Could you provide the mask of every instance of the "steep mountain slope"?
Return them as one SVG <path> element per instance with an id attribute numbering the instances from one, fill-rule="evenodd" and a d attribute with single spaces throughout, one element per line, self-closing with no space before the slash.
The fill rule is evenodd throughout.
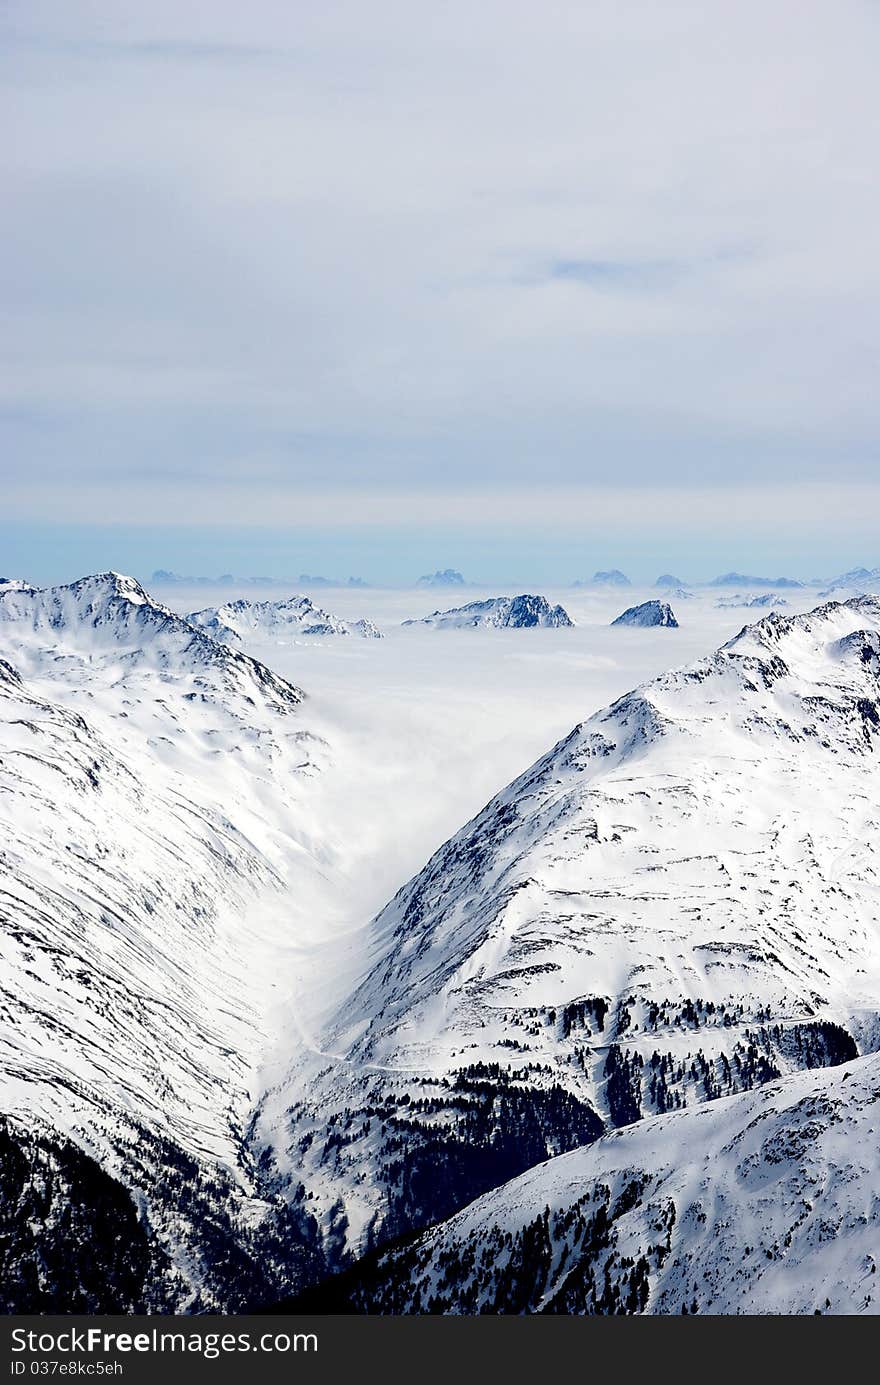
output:
<path id="1" fill-rule="evenodd" d="M 462 607 L 433 612 L 429 617 L 402 622 L 406 626 L 425 625 L 440 629 L 457 628 L 496 628 L 571 627 L 574 623 L 560 604 L 552 607 L 544 597 L 524 594 L 516 597 L 497 597 L 469 603 Z"/>
<path id="2" fill-rule="evenodd" d="M 310 1219 L 262 1185 L 244 1143 L 278 999 L 279 966 L 290 964 L 326 897 L 334 856 L 333 840 L 312 822 L 308 785 L 327 760 L 327 750 L 302 724 L 302 692 L 246 656 L 214 641 L 151 599 L 134 580 L 106 573 L 62 588 L 0 592 L 0 1105 L 14 1152 L 0 1168 L 3 1196 L 57 1222 L 69 1214 L 70 1196 L 34 1191 L 62 1187 L 73 1147 L 85 1169 L 78 1182 L 105 1201 L 101 1179 L 113 1180 L 122 1203 L 130 1195 L 148 1248 L 141 1282 L 128 1289 L 140 1304 L 231 1306 L 275 1293 L 318 1254 Z M 4 1252 L 26 1263 L 36 1212 L 17 1222 L 18 1242 Z M 82 1204 L 81 1223 L 99 1217 L 100 1206 Z"/>
<path id="3" fill-rule="evenodd" d="M 190 613 L 185 619 L 222 643 L 237 642 L 251 637 L 264 638 L 341 635 L 354 635 L 366 638 L 381 638 L 381 632 L 372 621 L 365 619 L 354 621 L 341 620 L 315 605 L 308 596 L 298 595 L 279 601 L 252 602 L 246 599 L 230 601 L 219 607 L 211 607 Z"/>
<path id="4" fill-rule="evenodd" d="M 537 1161 L 593 1139 L 605 1129 L 763 1085 L 788 1072 L 846 1062 L 880 1044 L 880 900 L 878 896 L 880 693 L 880 601 L 867 598 L 793 617 L 771 614 L 707 658 L 646 685 L 579 726 L 452 838 L 378 916 L 372 930 L 372 966 L 334 1019 L 304 1039 L 306 1050 L 265 1101 L 255 1136 L 314 1192 L 316 1205 L 334 1208 L 352 1246 L 424 1225 Z"/>
<path id="5" fill-rule="evenodd" d="M 671 1116 L 652 1118 L 536 1167 L 473 1204 L 414 1243 L 328 1286 L 323 1299 L 332 1310 L 392 1313 L 787 1313 L 880 1313 L 877 1261 L 880 1256 L 880 1061 L 875 1054 L 842 1067 L 793 1076 L 766 1087 Z"/>

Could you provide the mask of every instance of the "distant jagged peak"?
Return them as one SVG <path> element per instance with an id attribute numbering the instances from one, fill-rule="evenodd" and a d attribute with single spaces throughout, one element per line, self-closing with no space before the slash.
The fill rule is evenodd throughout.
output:
<path id="1" fill-rule="evenodd" d="M 424 587 L 459 586 L 465 585 L 465 580 L 462 573 L 450 567 L 442 570 L 438 569 L 434 573 L 421 576 L 416 585 Z"/>
<path id="2" fill-rule="evenodd" d="M 551 606 L 545 597 L 531 594 L 522 594 L 515 597 L 501 596 L 473 602 L 444 611 L 437 610 L 426 617 L 404 621 L 404 626 L 425 625 L 437 628 L 554 628 L 571 627 L 575 624 L 561 605 Z"/>
<path id="3" fill-rule="evenodd" d="M 580 580 L 573 584 L 577 587 L 592 585 L 627 587 L 632 585 L 628 576 L 619 569 L 597 570 L 588 582 Z"/>

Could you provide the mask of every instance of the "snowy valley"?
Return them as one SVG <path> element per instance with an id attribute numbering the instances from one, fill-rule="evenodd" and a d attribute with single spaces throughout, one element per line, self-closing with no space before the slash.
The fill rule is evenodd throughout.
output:
<path id="1" fill-rule="evenodd" d="M 16 1233 L 5 1249 L 7 1278 L 45 1309 L 69 1300 L 72 1275 L 80 1306 L 246 1309 L 327 1283 L 349 1311 L 734 1311 L 777 1302 L 785 1312 L 873 1310 L 866 1257 L 877 1236 L 875 1051 L 880 1049 L 876 749 L 880 741 L 880 599 L 865 597 L 808 610 L 812 593 L 786 594 L 802 613 L 774 612 L 740 631 L 742 614 L 697 595 L 680 630 L 608 630 L 620 591 L 568 593 L 574 625 L 444 633 L 412 623 L 420 595 L 339 592 L 341 634 L 357 601 L 384 639 L 305 640 L 295 599 L 234 601 L 187 618 L 114 573 L 43 591 L 15 581 L 0 588 L 0 875 L 3 959 L 0 1174 Z M 66 1218 L 93 1227 L 94 1264 L 66 1267 L 56 1229 Z M 724 1273 L 748 1227 L 750 1254 L 736 1299 Z M 360 1256 L 403 1236 L 403 1248 L 359 1266 Z"/>

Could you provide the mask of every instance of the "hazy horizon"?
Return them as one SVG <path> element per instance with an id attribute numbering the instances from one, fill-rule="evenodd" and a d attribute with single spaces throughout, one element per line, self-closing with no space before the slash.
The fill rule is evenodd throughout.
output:
<path id="1" fill-rule="evenodd" d="M 651 567 L 642 552 L 629 561 L 618 558 L 572 550 L 570 562 L 560 544 L 541 558 L 541 549 L 528 550 L 532 559 L 502 567 L 498 556 L 449 544 L 459 563 L 442 554 L 421 560 L 413 549 L 398 549 L 390 562 L 386 553 L 368 548 L 337 548 L 285 543 L 283 536 L 268 546 L 201 546 L 169 541 L 166 535 L 153 547 L 148 538 L 92 533 L 53 543 L 50 534 L 36 542 L 26 531 L 0 537 L 0 577 L 24 579 L 38 585 L 65 583 L 97 572 L 118 571 L 135 577 L 143 584 L 162 584 L 155 574 L 161 571 L 185 582 L 219 587 L 244 584 L 285 585 L 321 579 L 344 588 L 352 577 L 374 588 L 404 589 L 418 585 L 420 579 L 448 568 L 460 573 L 467 589 L 534 586 L 557 590 L 590 583 L 595 573 L 615 569 L 623 572 L 634 589 L 653 587 L 660 575 L 673 574 L 689 587 L 711 586 L 718 577 L 730 573 L 772 580 L 786 578 L 819 587 L 856 568 L 876 569 L 871 550 L 832 556 L 815 557 L 811 567 L 795 568 L 775 556 L 752 551 L 751 560 L 737 563 L 716 559 L 714 568 L 706 561 L 698 571 L 693 564 L 658 559 Z M 156 562 L 156 553 L 172 556 L 170 561 Z M 251 570 L 243 565 L 250 561 L 257 563 Z M 454 594 L 456 584 L 444 588 Z"/>

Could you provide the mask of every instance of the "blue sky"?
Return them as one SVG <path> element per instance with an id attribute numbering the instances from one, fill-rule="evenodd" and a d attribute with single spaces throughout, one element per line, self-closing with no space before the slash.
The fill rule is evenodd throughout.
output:
<path id="1" fill-rule="evenodd" d="M 520 576 L 561 582 L 611 564 L 647 578 L 670 566 L 695 579 L 732 566 L 810 575 L 880 560 L 873 534 L 880 493 L 878 362 L 880 188 L 874 173 L 880 109 L 875 73 L 880 7 L 852 1 L 649 3 L 633 0 L 529 4 L 498 0 L 421 7 L 384 0 L 324 4 L 169 0 L 8 0 L 0 16 L 4 250 L 0 287 L 5 326 L 0 399 L 0 567 L 45 581 L 104 566 L 289 574 L 322 570 L 400 582 L 447 563 L 489 580 Z"/>

